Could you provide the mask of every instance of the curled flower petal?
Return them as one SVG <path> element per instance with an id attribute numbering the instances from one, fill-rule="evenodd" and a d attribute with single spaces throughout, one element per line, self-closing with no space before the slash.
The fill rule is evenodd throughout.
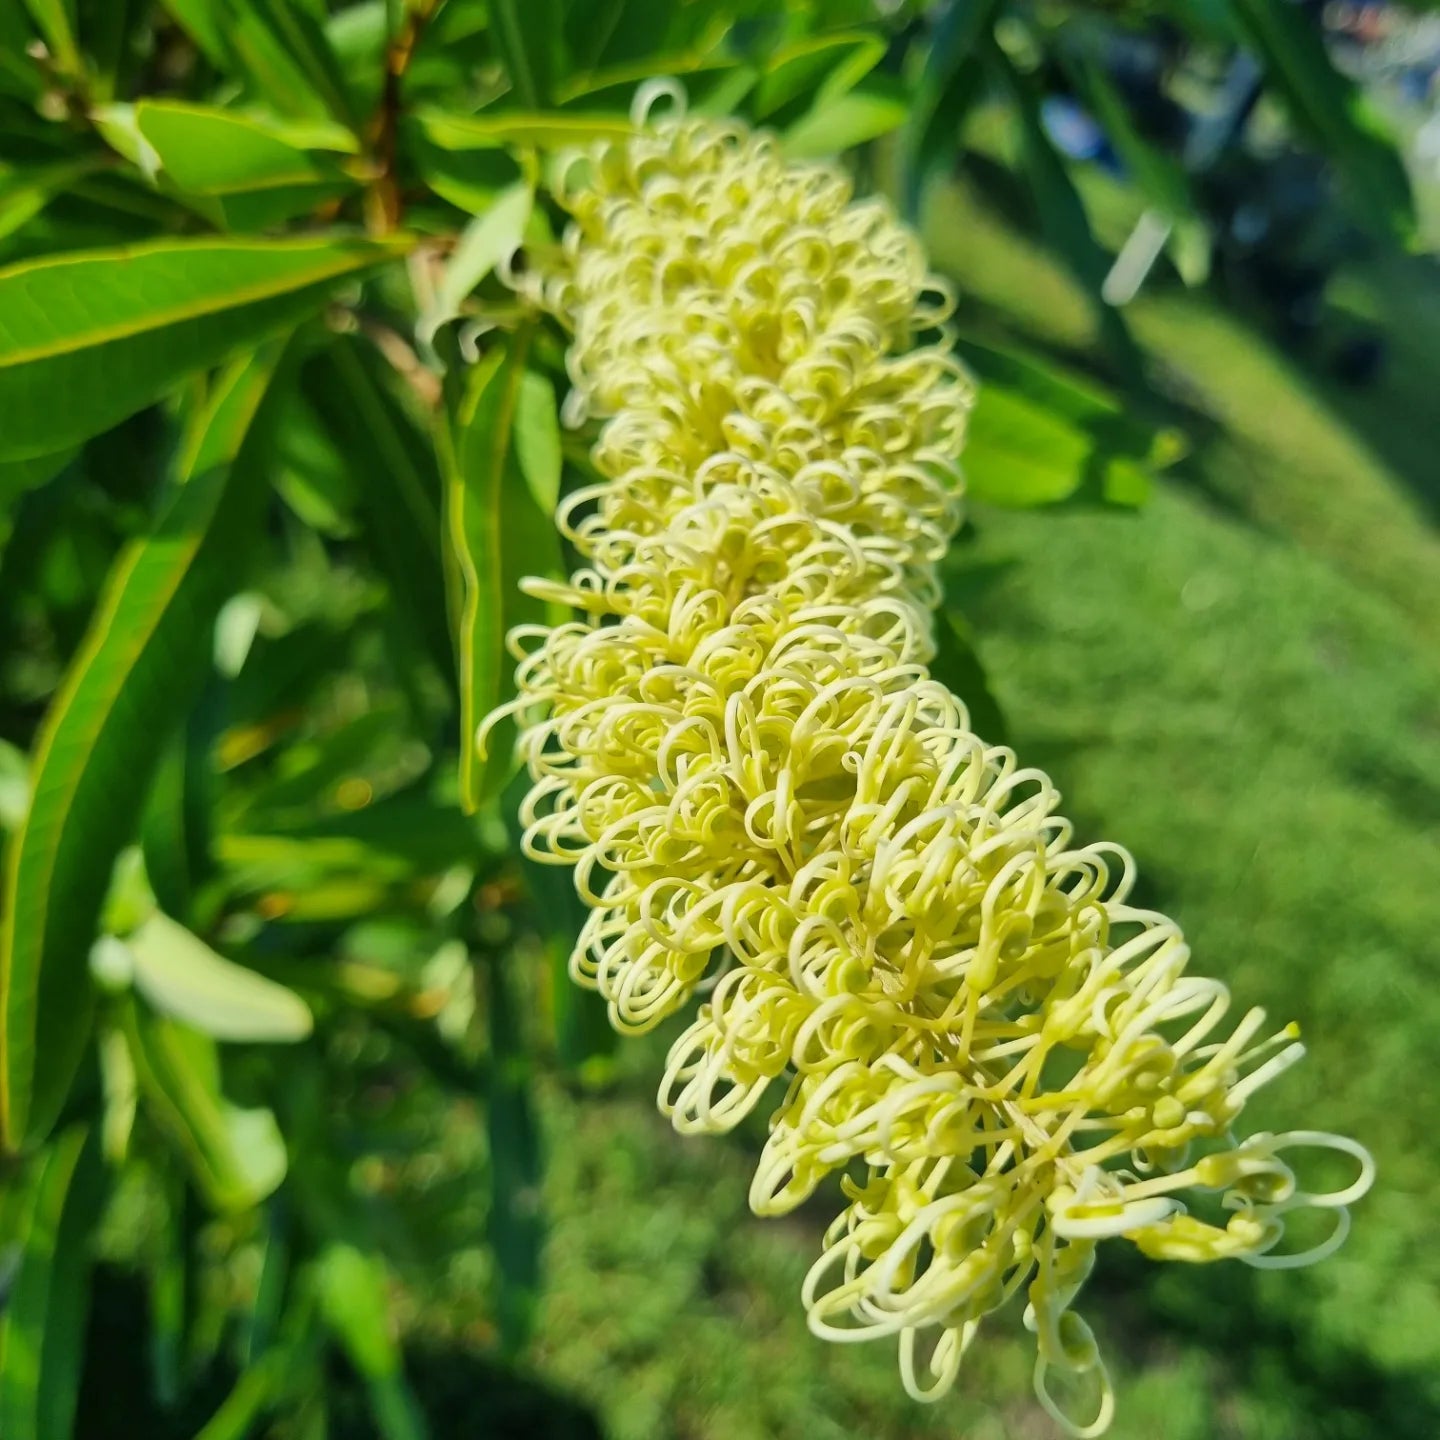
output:
<path id="1" fill-rule="evenodd" d="M 760 1215 L 790 1211 L 837 1171 L 847 1199 L 801 1289 L 811 1330 L 839 1343 L 895 1337 L 906 1391 L 927 1402 L 948 1390 L 984 1319 L 1024 1289 L 1039 1402 L 1075 1436 L 1101 1434 L 1115 1405 L 1096 1340 L 1072 1307 L 1103 1238 L 1125 1238 L 1153 1258 L 1284 1267 L 1321 1258 L 1341 1242 L 1374 1168 L 1355 1142 L 1310 1131 L 1237 1139 L 1232 1130 L 1248 1098 L 1304 1054 L 1293 1026 L 1266 1037 L 1259 1009 L 1224 1028 L 1231 1001 L 1221 981 L 1188 974 L 1189 948 L 1170 918 L 1130 904 L 1135 866 L 1117 845 L 1076 845 L 1051 778 L 973 734 L 964 702 L 928 675 L 939 562 L 961 516 L 959 455 L 974 391 L 943 330 L 954 299 L 882 201 L 857 201 L 838 168 L 785 163 L 771 137 L 683 115 L 683 97 L 668 83 L 641 91 L 635 136 L 564 162 L 554 195 L 572 218 L 557 262 L 518 281 L 570 330 L 568 416 L 603 419 L 592 457 L 602 479 L 564 500 L 556 521 L 583 561 L 567 585 L 530 584 L 576 613 L 571 623 L 514 633 L 522 753 L 534 785 L 521 810 L 526 855 L 570 868 L 590 913 L 571 960 L 572 977 L 602 994 L 617 1028 L 639 1033 L 699 1001 L 665 1068 L 659 1103 L 681 1132 L 725 1133 L 778 1091 L 749 1200 Z M 1319 1146 L 1358 1161 L 1354 1182 L 1325 1195 L 1302 1190 L 1285 1155 Z M 1307 1207 L 1335 1216 L 1329 1237 L 1299 1255 L 1282 1249 L 1287 1216 Z"/>

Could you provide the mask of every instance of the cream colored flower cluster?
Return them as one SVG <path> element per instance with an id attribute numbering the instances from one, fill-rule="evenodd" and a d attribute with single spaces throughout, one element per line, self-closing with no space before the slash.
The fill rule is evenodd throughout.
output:
<path id="1" fill-rule="evenodd" d="M 971 733 L 963 701 L 927 675 L 937 564 L 957 522 L 959 452 L 972 388 L 946 345 L 947 290 L 882 202 L 856 201 L 839 169 L 785 164 L 772 138 L 675 114 L 568 167 L 556 193 L 572 216 L 562 263 L 542 279 L 542 301 L 573 330 L 571 412 L 606 418 L 593 458 L 604 480 L 565 501 L 559 523 L 587 563 L 567 586 L 531 585 L 580 613 L 574 623 L 516 633 L 523 752 L 535 783 L 524 809 L 526 851 L 569 867 L 591 912 L 571 963 L 575 979 L 602 992 L 617 1028 L 639 1033 L 703 998 L 671 1053 L 659 1100 L 681 1132 L 726 1132 L 779 1087 L 750 1201 L 760 1215 L 787 1212 L 838 1171 L 844 1204 L 803 1287 L 812 1330 L 838 1342 L 897 1336 L 903 1383 L 917 1399 L 945 1393 L 984 1316 L 1025 1290 L 1041 1402 L 1077 1436 L 1100 1433 L 1113 1405 L 1092 1332 L 1070 1307 L 1102 1238 L 1121 1235 L 1155 1258 L 1298 1265 L 1333 1250 L 1372 1174 L 1368 1155 L 1352 1142 L 1308 1132 L 1234 1139 L 1230 1129 L 1249 1096 L 1303 1054 L 1292 1027 L 1266 1038 L 1258 1009 L 1222 1030 L 1230 998 L 1220 981 L 1186 975 L 1187 945 L 1167 917 L 1128 904 L 1133 866 L 1117 846 L 1076 846 L 1050 779 Z M 1360 1165 L 1355 1181 L 1327 1195 L 1302 1190 L 1284 1156 L 1299 1146 L 1344 1151 Z M 1286 1219 L 1301 1206 L 1330 1211 L 1330 1231 L 1306 1254 L 1282 1250 Z"/>

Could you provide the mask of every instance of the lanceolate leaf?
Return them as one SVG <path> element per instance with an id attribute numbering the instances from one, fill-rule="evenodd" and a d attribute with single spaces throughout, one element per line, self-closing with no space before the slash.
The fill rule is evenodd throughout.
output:
<path id="1" fill-rule="evenodd" d="M 242 1109 L 229 1104 L 222 1094 L 215 1041 L 175 1021 L 147 1014 L 132 1004 L 125 1006 L 124 1021 L 146 1109 L 181 1152 L 202 1195 L 214 1210 L 237 1211 L 256 1205 L 280 1186 L 287 1169 L 286 1151 L 272 1112 L 264 1109 Z"/>
<path id="2" fill-rule="evenodd" d="M 0 1142 L 10 1151 L 45 1133 L 56 1119 L 88 1036 L 89 993 L 86 958 L 115 857 L 134 834 L 152 770 L 167 736 L 192 703 L 208 653 L 215 614 L 238 576 L 263 512 L 266 423 L 261 408 L 275 366 L 272 353 L 241 364 L 218 385 L 208 424 L 189 452 L 196 469 L 176 493 L 149 534 L 129 545 L 117 562 L 87 636 L 43 724 L 35 753 L 32 808 L 7 854 L 0 950 L 0 1004 L 4 1057 L 0 1070 Z"/>
<path id="3" fill-rule="evenodd" d="M 316 1270 L 321 1315 L 355 1371 L 366 1385 L 378 1432 L 384 1440 L 423 1440 L 427 1430 L 419 1408 L 404 1376 L 400 1350 L 391 1330 L 386 1275 L 381 1260 L 347 1244 L 333 1244 L 320 1257 Z"/>
<path id="4" fill-rule="evenodd" d="M 211 365 L 319 308 L 338 279 L 358 273 L 398 253 L 394 247 L 347 240 L 202 240 L 165 240 L 118 250 L 87 252 L 18 265 L 0 272 L 0 460 L 24 459 L 59 450 L 101 432 L 148 403 L 189 372 Z"/>
<path id="5" fill-rule="evenodd" d="M 1084 203 L 1063 161 L 1046 134 L 1031 79 L 1019 72 L 992 37 L 985 35 L 981 50 L 1014 104 L 1019 128 L 1021 169 L 1033 200 L 1037 219 L 1046 240 L 1079 283 L 1092 297 L 1108 350 L 1129 381 L 1138 379 L 1142 363 L 1140 352 L 1119 312 L 1103 300 L 1101 292 L 1112 261 L 1092 232 Z"/>
<path id="6" fill-rule="evenodd" d="M 521 595 L 517 584 L 525 574 L 554 574 L 558 569 L 558 549 L 549 520 L 537 506 L 521 472 L 514 434 L 524 382 L 528 332 L 523 332 L 510 344 L 497 346 L 467 378 L 456 421 L 442 435 L 447 491 L 447 533 L 462 587 L 455 631 L 461 702 L 461 800 L 471 810 L 505 783 L 514 729 L 502 726 L 491 736 L 486 759 L 480 756 L 476 741 L 479 725 L 488 713 L 511 694 L 510 663 L 504 649 L 504 633 L 513 623 L 541 617 L 544 609 Z"/>
<path id="7" fill-rule="evenodd" d="M 492 37 L 499 56 L 504 63 L 517 99 L 526 107 L 542 107 L 552 102 L 557 83 L 564 77 L 563 34 L 560 6 L 556 0 L 488 0 Z"/>
<path id="8" fill-rule="evenodd" d="M 312 208 L 323 199 L 343 194 L 354 183 L 333 164 L 313 155 L 254 119 L 218 108 L 163 101 L 142 101 L 135 107 L 134 121 L 139 133 L 154 152 L 166 177 L 181 191 L 213 206 L 215 217 L 232 226 L 259 228 Z"/>
<path id="9" fill-rule="evenodd" d="M 19 1198 L 20 1263 L 6 1304 L 0 1307 L 0 1434 L 7 1440 L 48 1440 L 71 1435 L 80 1374 L 88 1301 L 91 1232 L 98 1220 L 104 1196 L 104 1175 L 97 1140 L 79 1126 L 64 1133 L 32 1161 L 34 1171 Z"/>
<path id="10" fill-rule="evenodd" d="M 221 1041 L 295 1042 L 309 1035 L 314 1024 L 307 1004 L 291 990 L 219 955 L 194 934 L 158 910 L 125 940 L 133 956 L 135 987 L 152 1008 Z"/>
<path id="11" fill-rule="evenodd" d="M 75 0 L 23 0 L 41 33 L 58 69 L 67 75 L 77 76 L 81 69 L 81 60 L 75 36 Z"/>
<path id="12" fill-rule="evenodd" d="M 358 507 L 364 530 L 403 619 L 447 681 L 453 680 L 456 662 L 447 623 L 440 531 L 441 485 L 432 448 L 383 383 L 382 366 L 357 342 L 340 338 L 305 369 L 304 389 L 356 483 Z"/>
<path id="13" fill-rule="evenodd" d="M 900 148 L 900 178 L 903 203 L 912 222 L 916 217 L 927 169 L 958 147 L 959 127 L 965 111 L 980 89 L 979 39 L 992 22 L 1000 0 L 955 0 L 942 13 L 911 100 Z"/>

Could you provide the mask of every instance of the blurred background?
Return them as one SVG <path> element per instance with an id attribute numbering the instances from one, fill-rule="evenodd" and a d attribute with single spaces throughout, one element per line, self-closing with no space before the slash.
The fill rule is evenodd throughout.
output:
<path id="1" fill-rule="evenodd" d="M 1082 837 L 1118 840 L 1139 859 L 1144 901 L 1178 917 L 1204 970 L 1303 1030 L 1311 1056 L 1253 1104 L 1253 1127 L 1336 1129 L 1373 1148 L 1381 1176 L 1341 1254 L 1309 1272 L 1157 1266 L 1109 1245 L 1081 1302 L 1115 1368 L 1121 1440 L 1429 1440 L 1440 1433 L 1440 1254 L 1428 1249 L 1440 1179 L 1440 966 L 1440 407 L 1434 395 L 1440 355 L 1440 15 L 1401 5 L 1248 0 L 715 6 L 615 2 L 493 9 L 546 49 L 555 107 L 575 119 L 621 112 L 644 74 L 679 74 L 697 102 L 783 130 L 797 156 L 848 147 L 860 185 L 890 194 L 960 291 L 960 347 L 984 386 L 966 464 L 973 502 L 947 571 L 945 676 L 972 702 L 978 728 L 1054 775 Z M 579 916 L 564 873 L 535 873 L 514 851 L 515 783 L 471 820 L 456 808 L 447 639 L 411 629 L 396 585 L 432 583 L 368 547 L 362 467 L 438 481 L 408 394 L 362 328 L 304 375 L 272 476 L 280 498 L 262 573 L 221 611 L 212 676 L 161 762 L 140 835 L 149 891 L 215 949 L 305 998 L 315 1031 L 294 1044 L 220 1044 L 224 1095 L 271 1128 L 217 1157 L 188 1139 L 177 1062 L 138 1000 L 89 1078 L 125 1156 L 99 1218 L 74 1433 L 83 1437 L 357 1436 L 577 1440 L 1037 1440 L 1055 1433 L 1029 1393 L 1030 1346 L 1015 1313 L 990 1326 L 952 1397 L 927 1410 L 904 1398 L 889 1347 L 830 1347 L 808 1336 L 797 1293 L 834 1206 L 828 1193 L 787 1221 L 758 1221 L 744 1201 L 763 1126 L 724 1142 L 679 1139 L 654 1106 L 669 1031 L 619 1046 L 564 969 Z M 152 407 L 11 506 L 0 575 L 0 810 L 13 828 L 27 803 L 27 750 L 92 614 L 106 568 L 146 511 L 146 468 L 173 443 L 166 412 Z M 505 39 L 492 12 L 450 0 L 419 45 L 409 77 L 422 104 L 446 87 L 473 111 L 507 95 Z M 102 233 L 82 184 L 37 208 L 0 177 L 0 245 L 7 263 Z M 198 5 L 173 3 L 133 32 L 151 74 L 183 89 L 209 62 Z M 361 30 L 384 6 L 297 3 L 349 68 L 368 64 Z M 196 1022 L 234 997 L 176 1000 L 160 953 L 132 978 L 146 1006 Z M 430 131 L 430 183 L 454 204 L 481 183 Z"/>

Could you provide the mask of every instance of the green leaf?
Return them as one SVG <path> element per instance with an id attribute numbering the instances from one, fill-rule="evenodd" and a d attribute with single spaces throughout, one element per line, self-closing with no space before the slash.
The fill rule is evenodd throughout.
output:
<path id="1" fill-rule="evenodd" d="M 221 39 L 230 60 L 247 76 L 257 92 L 282 114 L 310 118 L 327 115 L 345 125 L 354 124 L 349 95 L 342 70 L 317 19 L 291 0 L 220 0 L 210 7 L 222 29 Z M 210 19 L 205 26 L 213 36 Z"/>
<path id="2" fill-rule="evenodd" d="M 417 321 L 416 332 L 422 346 L 430 348 L 440 328 L 460 315 L 464 301 L 496 267 L 510 258 L 522 241 L 534 202 L 533 187 L 522 180 L 506 188 L 465 227 L 436 284 L 434 299 Z"/>
<path id="3" fill-rule="evenodd" d="M 544 150 L 586 145 L 602 139 L 627 139 L 636 133 L 628 118 L 593 114 L 533 113 L 510 111 L 463 116 L 427 108 L 417 113 L 414 121 L 426 138 L 439 147 L 452 150 L 489 149 L 531 146 Z"/>
<path id="4" fill-rule="evenodd" d="M 228 1103 L 221 1093 L 219 1062 L 214 1040 L 170 1019 L 146 1014 L 130 1003 L 123 1008 L 123 1020 L 146 1110 L 183 1155 L 200 1193 L 211 1207 L 224 1213 L 250 1209 L 276 1190 L 285 1177 L 287 1162 L 285 1147 L 273 1114 L 267 1109 L 240 1109 Z"/>
<path id="5" fill-rule="evenodd" d="M 562 20 L 558 0 L 488 0 L 492 37 L 497 53 L 504 64 L 519 104 L 529 108 L 543 107 L 552 103 L 558 83 L 565 78 L 566 68 Z"/>
<path id="6" fill-rule="evenodd" d="M 64 75 L 78 77 L 84 69 L 76 39 L 75 0 L 23 0 L 44 40 L 57 68 Z"/>
<path id="7" fill-rule="evenodd" d="M 881 36 L 871 31 L 808 36 L 780 48 L 767 62 L 750 98 L 755 119 L 765 120 L 803 96 L 814 96 L 819 106 L 840 98 L 872 70 L 884 56 L 887 44 Z"/>
<path id="8" fill-rule="evenodd" d="M 116 857 L 137 826 L 151 773 L 177 716 L 189 709 L 208 658 L 214 619 L 258 534 L 265 497 L 266 422 L 259 414 L 275 366 L 272 354 L 237 365 L 217 386 L 202 433 L 192 446 L 193 473 L 173 496 L 150 533 L 129 544 L 116 563 L 87 635 L 42 725 L 33 763 L 34 802 L 5 859 L 3 928 L 0 932 L 0 1013 L 5 1044 L 0 1076 L 0 1147 L 13 1150 L 53 1126 L 86 1042 L 91 998 L 85 961 Z"/>
<path id="9" fill-rule="evenodd" d="M 1031 77 L 1021 74 L 993 38 L 986 34 L 981 45 L 988 64 L 1013 101 L 1020 134 L 1020 167 L 1033 201 L 1042 235 L 1092 299 L 1105 343 L 1129 383 L 1139 382 L 1143 364 L 1141 353 L 1118 310 L 1105 302 L 1102 291 L 1113 260 L 1095 238 L 1081 197 L 1060 154 L 1055 150 L 1044 127 Z"/>
<path id="10" fill-rule="evenodd" d="M 322 1253 L 315 1267 L 321 1315 L 351 1364 L 366 1385 L 381 1440 L 423 1440 L 427 1430 L 420 1409 L 404 1377 L 400 1350 L 392 1332 L 385 1269 L 378 1258 L 346 1244 L 332 1244 Z"/>
<path id="11" fill-rule="evenodd" d="M 20 826 L 29 807 L 31 790 L 28 759 L 22 750 L 7 741 L 0 741 L 0 828 L 9 834 Z"/>
<path id="12" fill-rule="evenodd" d="M 1007 727 L 1002 710 L 991 689 L 970 628 L 964 620 L 952 611 L 942 610 L 935 615 L 936 653 L 929 667 L 931 676 L 942 683 L 964 703 L 968 712 L 972 731 L 989 744 L 1000 745 L 1007 743 Z"/>
<path id="13" fill-rule="evenodd" d="M 294 1042 L 309 1036 L 314 1024 L 308 1005 L 291 990 L 219 955 L 194 934 L 158 910 L 125 940 L 133 957 L 135 987 L 153 1009 L 218 1040 L 260 1043 Z"/>
<path id="14" fill-rule="evenodd" d="M 908 101 L 904 89 L 887 77 L 873 77 L 832 100 L 823 100 L 787 130 L 783 138 L 784 153 L 793 160 L 833 155 L 886 134 L 903 124 L 908 112 Z"/>
<path id="15" fill-rule="evenodd" d="M 105 1180 L 97 1139 L 77 1126 L 66 1131 L 32 1161 L 33 1169 L 19 1201 L 20 1261 L 7 1301 L 0 1309 L 0 1433 L 8 1440 L 50 1440 L 71 1435 L 79 1384 L 88 1304 L 92 1233 L 103 1207 Z"/>
<path id="16" fill-rule="evenodd" d="M 261 228 L 307 211 L 354 188 L 354 182 L 331 164 L 285 139 L 278 129 L 235 112 L 177 102 L 145 100 L 135 105 L 134 124 L 171 182 L 183 192 L 212 201 L 219 220 L 233 228 Z"/>
<path id="17" fill-rule="evenodd" d="M 105 430 L 153 400 L 183 376 L 254 344 L 321 307 L 337 280 L 360 273 L 397 253 L 393 247 L 348 240 L 204 240 L 163 240 L 136 247 L 51 258 L 0 270 L 0 460 L 25 459 L 62 449 Z"/>
<path id="18" fill-rule="evenodd" d="M 508 1354 L 518 1354 L 530 1336 L 539 1294 L 544 1225 L 541 1197 L 543 1172 L 538 1121 L 534 1112 L 532 1067 L 522 1037 L 522 1027 L 501 961 L 496 958 L 488 968 L 491 1049 L 494 1061 L 486 1099 L 492 1183 L 488 1234 L 500 1275 L 498 1306 L 501 1337 Z"/>
<path id="19" fill-rule="evenodd" d="M 1257 55 L 1265 69 L 1267 81 L 1283 101 L 1294 123 L 1318 145 L 1339 171 L 1352 200 L 1356 218 L 1374 231 L 1409 245 L 1415 240 L 1416 222 L 1414 200 L 1403 161 L 1386 128 L 1358 86 L 1335 68 L 1329 57 L 1318 17 L 1299 5 L 1268 0 L 1224 0 L 1241 41 Z"/>
<path id="20" fill-rule="evenodd" d="M 1115 398 L 1060 371 L 1012 351 L 961 341 L 957 350 L 981 378 L 976 405 L 970 419 L 963 458 L 969 495 L 998 505 L 1027 507 L 1069 501 L 1135 506 L 1145 502 L 1151 487 L 1150 469 L 1174 463 L 1185 451 L 1184 439 L 1175 430 L 1153 428 L 1130 417 Z"/>
<path id="21" fill-rule="evenodd" d="M 304 390 L 347 464 L 356 485 L 359 516 L 368 544 L 407 626 L 448 684 L 454 686 L 455 658 L 447 618 L 440 530 L 441 483 L 433 448 L 389 390 L 383 364 L 358 341 L 341 337 L 305 369 Z"/>
<path id="22" fill-rule="evenodd" d="M 9 541 L 13 529 L 15 504 L 29 491 L 38 489 L 60 474 L 75 457 L 75 450 L 66 450 L 54 454 L 38 456 L 30 459 L 0 463 L 0 553 Z"/>
<path id="23" fill-rule="evenodd" d="M 921 193 L 928 172 L 957 150 L 961 121 L 981 89 L 978 41 L 994 21 L 1000 0 L 954 0 L 940 14 L 907 114 L 899 154 L 900 187 L 906 214 L 912 221 L 918 216 Z"/>
<path id="24" fill-rule="evenodd" d="M 514 427 L 515 446 L 521 472 L 540 511 L 547 515 L 554 514 L 559 498 L 563 465 L 562 443 L 557 402 L 554 387 L 548 377 L 534 370 L 527 370 L 521 381 Z"/>
<path id="25" fill-rule="evenodd" d="M 4 239 L 22 228 L 57 197 L 99 168 L 103 161 L 94 155 L 31 168 L 16 168 L 0 175 L 0 239 Z"/>
<path id="26" fill-rule="evenodd" d="M 222 71 L 230 69 L 231 59 L 226 41 L 226 0 L 162 0 L 163 7 L 192 40 L 211 65 Z"/>
<path id="27" fill-rule="evenodd" d="M 210 799 L 212 726 L 200 719 L 214 708 L 202 699 L 199 711 L 186 717 L 169 740 L 156 769 L 141 822 L 141 840 L 145 871 L 161 906 L 178 917 L 190 918 L 197 889 L 210 873 L 211 804 Z"/>
<path id="28" fill-rule="evenodd" d="M 517 584 L 524 573 L 558 574 L 558 543 L 549 517 L 538 508 L 521 472 L 513 434 L 524 379 L 529 332 L 524 330 L 509 344 L 498 344 L 466 378 L 464 394 L 454 424 L 441 430 L 442 460 L 447 489 L 447 535 L 461 583 L 459 613 L 455 620 L 461 703 L 461 802 L 470 811 L 503 786 L 509 772 L 513 725 L 503 724 L 489 737 L 488 760 L 479 753 L 477 739 L 479 723 L 514 692 L 503 637 L 512 624 L 543 617 L 543 607 L 522 597 Z"/>

